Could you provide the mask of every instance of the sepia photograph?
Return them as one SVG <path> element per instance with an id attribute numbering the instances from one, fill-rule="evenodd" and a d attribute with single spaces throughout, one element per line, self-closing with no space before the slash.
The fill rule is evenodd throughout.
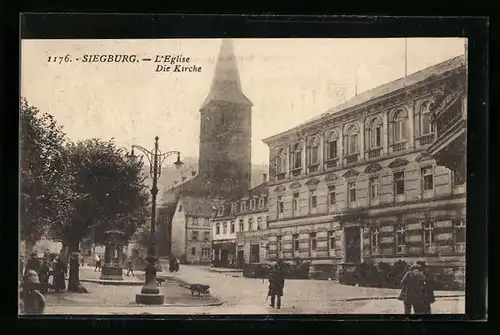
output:
<path id="1" fill-rule="evenodd" d="M 59 39 L 22 39 L 20 50 L 20 106 L 19 299 L 19 315 L 186 315 L 353 314 L 465 314 L 467 117 L 467 38 L 407 38 Z"/>

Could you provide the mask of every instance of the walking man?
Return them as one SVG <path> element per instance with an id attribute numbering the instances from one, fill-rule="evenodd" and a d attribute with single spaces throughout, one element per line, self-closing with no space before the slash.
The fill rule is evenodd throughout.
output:
<path id="1" fill-rule="evenodd" d="M 127 275 L 128 277 L 131 272 L 133 277 L 134 275 L 133 268 L 133 264 L 131 259 L 129 259 L 127 263 L 128 268 Z"/>
<path id="2" fill-rule="evenodd" d="M 401 282 L 402 289 L 400 294 L 397 300 L 402 300 L 404 304 L 404 314 L 411 314 L 412 307 L 415 314 L 426 314 L 425 295 L 425 283 L 426 279 L 422 272 L 421 266 L 417 264 L 411 266 L 410 270 L 404 276 Z"/>
<path id="3" fill-rule="evenodd" d="M 424 309 L 423 314 L 432 314 L 431 308 L 431 304 L 435 303 L 435 297 L 434 290 L 435 284 L 433 276 L 430 270 L 425 261 L 421 260 L 416 262 L 422 269 L 423 275 L 425 276 L 424 295 Z"/>
<path id="4" fill-rule="evenodd" d="M 276 303 L 276 308 L 279 309 L 281 308 L 281 298 L 283 295 L 283 290 L 284 286 L 285 276 L 283 265 L 281 260 L 278 261 L 274 268 L 270 271 L 269 280 L 269 285 L 268 296 L 271 296 L 270 306 L 274 308 Z"/>
<path id="5" fill-rule="evenodd" d="M 96 254 L 95 257 L 95 267 L 94 271 L 98 271 L 97 270 L 101 271 L 101 261 L 100 256 Z"/>

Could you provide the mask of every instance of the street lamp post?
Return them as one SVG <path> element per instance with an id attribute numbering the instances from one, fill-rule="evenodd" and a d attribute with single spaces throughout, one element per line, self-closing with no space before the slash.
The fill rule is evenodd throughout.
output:
<path id="1" fill-rule="evenodd" d="M 164 160 L 170 155 L 177 154 L 177 161 L 173 164 L 179 169 L 183 164 L 180 160 L 180 151 L 172 151 L 164 153 L 161 153 L 158 147 L 159 137 L 155 136 L 155 147 L 153 152 L 137 145 L 132 145 L 132 150 L 137 149 L 145 154 L 150 164 L 150 174 L 153 180 L 151 189 L 152 201 L 152 205 L 150 241 L 150 245 L 146 259 L 148 263 L 145 270 L 145 283 L 141 291 L 141 293 L 136 295 L 136 303 L 140 304 L 155 305 L 160 305 L 164 303 L 164 296 L 160 294 L 156 281 L 156 277 L 158 257 L 156 253 L 155 229 L 156 221 L 156 198 L 158 191 L 157 185 L 159 177 L 161 173 L 161 167 Z"/>

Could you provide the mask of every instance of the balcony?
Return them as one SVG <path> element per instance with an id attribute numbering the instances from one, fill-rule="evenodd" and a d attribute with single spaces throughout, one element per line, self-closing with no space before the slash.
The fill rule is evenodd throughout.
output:
<path id="1" fill-rule="evenodd" d="M 276 176 L 276 180 L 278 181 L 283 180 L 286 178 L 286 173 L 284 172 L 280 173 L 279 172 Z"/>
<path id="2" fill-rule="evenodd" d="M 395 143 L 392 147 L 392 152 L 396 152 L 403 151 L 406 149 L 406 142 L 401 142 L 403 143 Z"/>
<path id="3" fill-rule="evenodd" d="M 346 157 L 346 164 L 353 164 L 357 162 L 358 162 L 359 158 L 359 154 L 357 153 L 355 154 L 351 154 L 347 156 Z"/>
<path id="4" fill-rule="evenodd" d="M 375 149 L 370 149 L 368 152 L 368 158 L 371 159 L 381 156 L 382 148 L 373 148 Z"/>
<path id="5" fill-rule="evenodd" d="M 300 176 L 302 172 L 302 168 L 298 167 L 300 168 L 296 168 L 291 171 L 291 175 L 295 177 L 298 176 Z"/>
<path id="6" fill-rule="evenodd" d="M 311 164 L 308 168 L 308 173 L 313 173 L 318 171 L 319 169 L 319 163 L 315 163 L 317 164 Z"/>
<path id="7" fill-rule="evenodd" d="M 432 134 L 425 135 L 421 137 L 418 139 L 419 143 L 419 146 L 423 146 L 431 144 L 434 140 L 435 138 L 435 134 L 432 133 Z"/>
<path id="8" fill-rule="evenodd" d="M 326 161 L 325 165 L 326 169 L 328 169 L 333 168 L 338 166 L 338 158 L 333 158 Z"/>

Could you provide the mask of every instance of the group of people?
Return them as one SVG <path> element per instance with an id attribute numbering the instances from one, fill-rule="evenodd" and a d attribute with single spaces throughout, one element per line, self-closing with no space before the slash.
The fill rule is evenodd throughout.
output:
<path id="1" fill-rule="evenodd" d="M 169 272 L 178 272 L 180 267 L 180 262 L 178 258 L 173 256 L 172 255 L 169 259 Z"/>
<path id="2" fill-rule="evenodd" d="M 413 309 L 414 314 L 431 314 L 431 305 L 435 302 L 434 287 L 434 280 L 432 275 L 429 270 L 425 261 L 418 261 L 416 264 L 412 265 L 409 271 L 405 273 L 405 274 L 401 281 L 402 290 L 397 300 L 403 301 L 405 314 L 411 314 Z"/>
<path id="3" fill-rule="evenodd" d="M 412 309 L 415 314 L 431 314 L 431 305 L 435 302 L 434 287 L 434 282 L 433 277 L 427 266 L 425 261 L 418 261 L 416 264 L 412 265 L 410 269 L 403 277 L 401 281 L 402 289 L 398 299 L 404 302 L 404 314 L 412 314 Z M 282 260 L 278 260 L 274 266 L 269 266 L 269 281 L 268 292 L 266 300 L 270 297 L 270 307 L 281 309 L 281 299 L 283 295 L 283 291 L 286 275 L 286 269 Z"/>
<path id="4" fill-rule="evenodd" d="M 22 314 L 43 314 L 45 307 L 45 299 L 43 294 L 52 289 L 58 292 L 64 291 L 66 287 L 65 282 L 65 276 L 67 272 L 67 266 L 62 257 L 58 256 L 52 259 L 50 255 L 46 254 L 40 259 L 37 252 L 32 252 L 25 265 L 22 257 L 20 260 L 20 278 L 19 282 L 20 296 L 20 309 Z M 51 276 L 52 278 L 52 283 L 48 283 Z"/>
<path id="5" fill-rule="evenodd" d="M 65 277 L 67 273 L 67 264 L 60 255 L 53 257 L 45 253 L 42 259 L 39 258 L 37 252 L 32 252 L 30 258 L 26 263 L 25 268 L 23 259 L 20 260 L 20 270 L 24 278 L 30 270 L 34 271 L 37 275 L 40 282 L 40 292 L 45 293 L 50 289 L 59 292 L 66 290 Z M 50 283 L 51 276 L 52 278 Z"/>

